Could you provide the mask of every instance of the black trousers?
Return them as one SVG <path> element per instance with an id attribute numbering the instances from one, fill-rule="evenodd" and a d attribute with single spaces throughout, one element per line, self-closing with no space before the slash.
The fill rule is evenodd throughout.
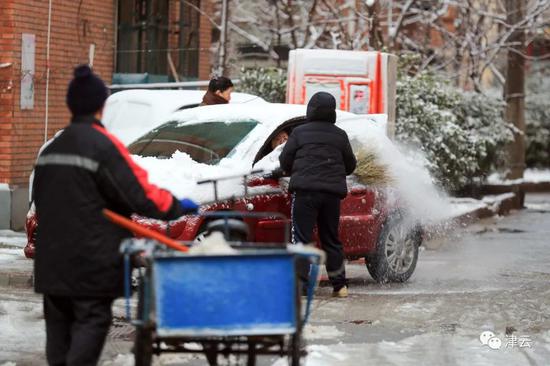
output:
<path id="1" fill-rule="evenodd" d="M 347 285 L 345 273 L 343 246 L 339 239 L 338 234 L 340 211 L 340 204 L 341 200 L 338 195 L 322 192 L 310 191 L 298 191 L 293 194 L 292 201 L 292 239 L 293 243 L 301 243 L 306 244 L 312 242 L 313 231 L 316 223 L 322 248 L 326 253 L 326 269 L 331 283 L 335 291 Z M 298 263 L 298 274 L 303 281 L 308 279 L 309 265 L 302 263 Z"/>
<path id="2" fill-rule="evenodd" d="M 69 297 L 44 295 L 44 311 L 46 326 L 46 355 L 49 366 L 93 366 L 97 365 L 112 319 L 112 312 L 111 308 L 114 298 Z"/>

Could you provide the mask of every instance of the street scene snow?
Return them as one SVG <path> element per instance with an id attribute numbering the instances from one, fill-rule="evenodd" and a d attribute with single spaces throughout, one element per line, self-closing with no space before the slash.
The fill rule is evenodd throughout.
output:
<path id="1" fill-rule="evenodd" d="M 0 9 L 0 366 L 213 366 L 500 365 L 550 366 L 550 12 L 550 0 L 362 0 L 174 0 L 135 0 L 53 1 L 1 0 Z"/>

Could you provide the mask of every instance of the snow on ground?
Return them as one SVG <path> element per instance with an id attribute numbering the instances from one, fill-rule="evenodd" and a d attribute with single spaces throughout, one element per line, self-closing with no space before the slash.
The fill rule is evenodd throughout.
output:
<path id="1" fill-rule="evenodd" d="M 0 302 L 0 355 L 4 360 L 17 359 L 22 355 L 18 350 L 23 346 L 31 343 L 33 349 L 39 349 L 44 347 L 45 339 L 45 329 L 43 319 L 42 303 L 39 301 L 35 302 L 4 299 Z"/>
<path id="2" fill-rule="evenodd" d="M 512 184 L 529 183 L 533 183 L 550 182 L 550 169 L 526 169 L 524 173 L 524 177 L 519 179 L 510 180 L 503 178 L 502 174 L 498 173 L 493 173 L 487 178 L 487 182 L 491 184 Z"/>
<path id="3" fill-rule="evenodd" d="M 449 202 L 451 209 L 445 217 L 448 218 L 457 217 L 468 213 L 480 208 L 486 207 L 486 202 L 485 204 L 482 200 L 478 200 L 473 198 L 469 198 L 465 197 L 466 198 L 450 198 Z"/>
<path id="4" fill-rule="evenodd" d="M 471 366 L 500 365 L 521 365 L 528 364 L 528 360 L 533 361 L 529 364 L 546 364 L 549 353 L 541 347 L 527 348 L 511 347 L 505 348 L 504 341 L 501 348 L 494 350 L 481 344 L 477 335 L 470 334 L 458 335 L 451 335 L 436 333 L 425 334 L 412 336 L 399 341 L 385 341 L 374 343 L 360 343 L 324 345 L 314 345 L 308 346 L 308 355 L 304 366 L 335 366 L 362 365 L 366 363 L 384 365 L 409 365 L 411 360 L 423 360 L 422 365 L 438 365 L 447 364 Z M 287 359 L 280 359 L 271 366 L 288 366 Z"/>
<path id="5" fill-rule="evenodd" d="M 19 247 L 21 248 L 25 246 L 27 242 L 25 233 L 21 232 L 17 232 L 9 230 L 0 230 L 0 247 Z"/>

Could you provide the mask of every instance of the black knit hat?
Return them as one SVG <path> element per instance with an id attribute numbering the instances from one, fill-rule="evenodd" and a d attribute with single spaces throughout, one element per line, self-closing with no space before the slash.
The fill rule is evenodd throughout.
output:
<path id="1" fill-rule="evenodd" d="M 109 94 L 106 86 L 100 78 L 92 72 L 91 68 L 87 65 L 79 65 L 74 70 L 74 77 L 69 85 L 66 97 L 66 102 L 73 115 L 73 116 L 94 114 L 102 108 Z"/>
<path id="2" fill-rule="evenodd" d="M 312 96 L 308 103 L 307 108 L 307 113 L 306 117 L 307 121 L 324 121 L 332 123 L 335 123 L 336 119 L 336 102 L 334 97 L 330 94 L 326 92 L 318 92 Z"/>

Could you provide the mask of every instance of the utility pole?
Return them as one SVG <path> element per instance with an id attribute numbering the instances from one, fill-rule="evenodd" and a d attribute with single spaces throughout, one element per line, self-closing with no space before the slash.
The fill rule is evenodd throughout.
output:
<path id="1" fill-rule="evenodd" d="M 507 177 L 509 179 L 517 179 L 523 177 L 525 166 L 525 139 L 524 135 L 525 129 L 525 59 L 522 55 L 525 47 L 525 32 L 522 26 L 517 28 L 510 37 L 509 41 L 514 43 L 508 51 L 507 56 L 507 69 L 504 96 L 506 103 L 506 120 L 514 125 L 517 129 L 514 133 L 514 140 L 509 147 L 509 160 L 510 168 Z M 507 22 L 508 26 L 513 26 L 523 20 L 525 12 L 525 0 L 506 0 L 505 3 L 507 15 Z"/>
<path id="2" fill-rule="evenodd" d="M 221 18 L 221 22 L 220 43 L 218 57 L 219 57 L 218 62 L 218 71 L 219 75 L 225 76 L 226 72 L 225 64 L 226 64 L 227 35 L 228 23 L 228 4 L 229 0 L 222 0 Z"/>

